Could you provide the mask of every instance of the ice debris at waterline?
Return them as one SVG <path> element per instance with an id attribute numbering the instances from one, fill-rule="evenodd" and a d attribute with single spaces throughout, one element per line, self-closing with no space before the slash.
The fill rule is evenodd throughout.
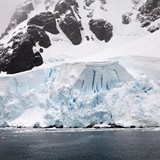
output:
<path id="1" fill-rule="evenodd" d="M 160 102 L 156 100 L 160 98 L 160 84 L 142 77 L 137 80 L 132 77 L 125 69 L 125 68 L 118 63 L 113 62 L 91 63 L 83 63 L 68 63 L 59 65 L 54 67 L 30 71 L 13 75 L 0 76 L 0 125 L 2 126 L 5 124 L 12 126 L 32 127 L 36 125 L 43 127 L 49 126 L 64 127 L 86 127 L 90 125 L 107 124 L 114 124 L 124 126 L 160 126 Z"/>

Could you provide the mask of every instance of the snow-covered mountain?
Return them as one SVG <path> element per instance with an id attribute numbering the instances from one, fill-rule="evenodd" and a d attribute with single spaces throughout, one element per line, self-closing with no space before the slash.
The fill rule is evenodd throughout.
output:
<path id="1" fill-rule="evenodd" d="M 160 102 L 158 98 L 160 97 L 160 71 L 159 66 L 160 58 L 160 49 L 159 45 L 160 35 L 159 27 L 160 15 L 160 0 L 81 0 L 27 0 L 18 6 L 5 32 L 1 35 L 0 46 L 0 125 L 21 126 L 36 126 L 77 127 L 118 125 L 123 126 L 160 126 Z"/>

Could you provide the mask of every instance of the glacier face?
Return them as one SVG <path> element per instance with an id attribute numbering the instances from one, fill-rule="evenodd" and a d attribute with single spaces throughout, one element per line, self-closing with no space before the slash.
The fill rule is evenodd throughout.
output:
<path id="1" fill-rule="evenodd" d="M 69 101 L 76 101 L 76 97 L 74 97 L 77 91 L 85 94 L 83 95 L 88 95 L 91 93 L 96 94 L 101 92 L 105 92 L 115 87 L 117 84 L 130 81 L 133 79 L 122 66 L 117 63 L 109 62 L 105 62 L 101 63 L 85 63 L 63 64 L 50 68 L 42 69 L 25 73 L 18 74 L 13 76 L 7 76 L 1 77 L 1 83 L 0 87 L 1 93 L 0 92 L 1 98 L 1 120 L 4 121 L 10 122 L 14 120 L 22 114 L 26 110 L 33 107 L 38 107 L 42 108 L 46 111 L 54 106 L 60 105 L 59 111 L 63 109 L 63 104 L 67 102 L 66 107 L 72 107 Z M 96 105 L 93 99 L 91 103 L 91 108 Z M 56 112 L 55 108 L 52 113 Z M 45 115 L 44 117 L 40 117 L 45 120 Z M 30 115 L 28 115 L 29 120 L 30 119 Z"/>
<path id="2" fill-rule="evenodd" d="M 39 67 L 35 67 L 32 71 L 11 75 L 0 74 L 0 126 L 5 126 L 8 124 L 11 126 L 34 126 L 34 124 L 38 126 L 74 127 L 99 126 L 108 126 L 108 124 L 113 124 L 125 126 L 160 126 L 160 90 L 159 75 L 160 71 L 159 66 L 159 35 L 160 31 L 155 31 L 157 32 L 150 35 L 146 28 L 142 28 L 140 22 L 137 18 L 140 12 L 139 9 L 147 0 L 120 0 L 107 0 L 106 3 L 101 4 L 102 1 L 96 0 L 88 6 L 82 1 L 77 1 L 79 5 L 79 14 L 73 10 L 77 20 L 81 20 L 81 23 L 84 29 L 80 32 L 83 40 L 81 44 L 77 46 L 73 46 L 63 32 L 61 28 L 57 24 L 57 28 L 60 33 L 56 35 L 46 32 L 51 42 L 50 48 L 42 48 L 37 41 L 32 48 L 34 54 L 38 51 L 43 50 L 42 56 L 44 61 L 43 65 Z M 6 47 L 11 47 L 12 43 L 10 39 L 21 32 L 25 34 L 27 24 L 32 17 L 42 12 L 54 11 L 55 6 L 59 0 L 28 0 L 28 2 L 33 2 L 33 6 L 34 10 L 29 13 L 27 19 L 8 32 L 8 33 L 0 42 Z M 96 19 L 102 18 L 113 24 L 113 38 L 107 43 L 98 41 L 94 34 L 90 31 L 88 23 L 91 18 Z M 130 15 L 131 22 L 127 25 L 122 23 L 122 14 Z M 66 14 L 62 14 L 62 20 Z M 156 20 L 157 25 L 160 20 Z M 6 54 L 11 54 L 12 50 Z M 133 57 L 134 54 L 139 57 Z"/>
<path id="3" fill-rule="evenodd" d="M 8 75 L 1 77 L 0 90 L 0 125 L 2 126 L 7 123 L 11 126 L 34 126 L 34 124 L 38 124 L 43 127 L 48 126 L 54 126 L 58 127 L 62 126 L 67 127 L 84 127 L 103 123 L 106 124 L 115 124 L 125 126 L 160 126 L 158 117 L 160 113 L 158 112 L 160 104 L 152 100 L 160 97 L 159 84 L 143 78 L 136 80 L 118 63 L 114 62 L 92 63 L 86 63 L 82 62 L 80 63 L 66 63 L 49 68 L 35 70 L 17 74 L 10 76 Z"/>

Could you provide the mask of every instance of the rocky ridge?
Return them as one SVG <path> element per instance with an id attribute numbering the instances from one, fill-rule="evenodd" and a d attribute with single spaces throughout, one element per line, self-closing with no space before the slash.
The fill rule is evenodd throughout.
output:
<path id="1" fill-rule="evenodd" d="M 160 15 L 160 0 L 147 0 L 145 4 L 141 7 L 139 9 L 140 13 L 139 20 L 142 24 L 141 26 L 143 27 L 147 27 L 147 30 L 152 33 L 155 32 L 155 31 L 160 29 L 160 25 L 159 21 Z M 159 23 L 155 23 L 155 24 L 153 23 L 157 21 Z"/>
<path id="2" fill-rule="evenodd" d="M 85 39 L 94 41 L 96 39 L 100 41 L 109 42 L 114 35 L 114 25 L 106 18 L 98 18 L 94 15 L 95 11 L 94 4 L 97 3 L 95 0 L 86 0 L 81 3 L 75 0 L 47 0 L 43 1 L 39 0 L 28 0 L 18 6 L 5 32 L 1 35 L 0 48 L 0 72 L 16 73 L 32 69 L 34 66 L 38 66 L 43 64 L 43 58 L 39 50 L 32 50 L 38 45 L 45 53 L 45 48 L 48 48 L 51 44 L 51 42 L 49 34 L 56 35 L 60 35 L 63 31 L 63 33 L 67 38 L 69 43 L 74 45 L 78 45 L 82 43 Z M 136 8 L 137 12 L 137 16 L 136 21 L 138 20 L 143 28 L 147 28 L 148 32 L 154 32 L 160 28 L 160 23 L 156 23 L 156 25 L 152 25 L 152 23 L 158 21 L 160 17 L 160 13 L 159 8 L 160 4 L 159 0 L 147 0 L 140 8 Z M 135 13 L 129 12 L 121 14 L 122 19 L 121 23 L 124 25 L 129 25 L 134 21 L 133 16 Z M 107 6 L 109 2 L 105 0 L 99 0 L 99 8 L 101 12 L 107 14 Z M 43 3 L 44 9 L 41 11 L 35 12 L 36 8 L 41 7 Z M 136 7 L 139 2 L 140 1 L 132 0 L 132 2 Z M 83 9 L 85 13 L 85 24 L 84 21 L 84 15 L 79 11 Z M 91 33 L 86 32 L 86 25 Z"/>

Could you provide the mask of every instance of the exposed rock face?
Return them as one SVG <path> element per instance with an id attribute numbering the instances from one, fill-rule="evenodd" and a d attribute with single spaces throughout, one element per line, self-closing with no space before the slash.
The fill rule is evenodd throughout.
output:
<path id="1" fill-rule="evenodd" d="M 28 14 L 34 9 L 33 6 L 32 0 L 29 0 L 24 2 L 18 6 L 17 7 L 15 13 L 14 13 L 8 26 L 4 33 L 0 36 L 3 37 L 8 33 L 8 31 L 15 27 L 22 22 L 28 18 Z"/>
<path id="2" fill-rule="evenodd" d="M 85 2 L 86 6 L 90 6 L 95 0 L 85 0 Z"/>
<path id="3" fill-rule="evenodd" d="M 147 29 L 148 31 L 152 33 L 160 29 L 160 24 L 159 22 L 156 26 L 152 26 Z"/>
<path id="4" fill-rule="evenodd" d="M 146 15 L 151 15 L 154 10 L 157 9 L 158 6 L 159 8 L 160 4 L 160 0 L 147 0 L 145 4 L 141 7 L 140 12 L 141 10 L 141 14 Z"/>
<path id="5" fill-rule="evenodd" d="M 143 22 L 142 23 L 141 27 L 146 27 L 150 25 L 152 23 L 148 20 L 146 20 Z"/>
<path id="6" fill-rule="evenodd" d="M 85 5 L 89 7 L 92 3 L 94 3 L 96 0 L 85 0 L 84 2 L 85 2 Z M 106 4 L 107 3 L 106 0 L 99 0 L 101 2 L 102 5 Z M 98 1 L 98 0 L 97 0 Z"/>
<path id="7" fill-rule="evenodd" d="M 33 59 L 34 65 L 35 66 L 41 66 L 39 65 L 43 64 L 43 59 L 40 53 L 38 52 L 37 51 L 34 55 L 34 61 Z"/>
<path id="8" fill-rule="evenodd" d="M 80 26 L 78 22 L 75 18 L 76 17 L 70 16 L 72 15 L 67 15 L 64 19 L 59 22 L 59 25 L 62 30 L 65 34 L 70 40 L 74 45 L 77 45 L 81 43 L 82 39 L 80 31 Z"/>
<path id="9" fill-rule="evenodd" d="M 26 33 L 22 33 L 22 32 L 19 33 L 11 39 L 9 43 L 12 43 L 12 46 L 10 47 L 5 48 L 1 48 L 0 53 L 0 71 L 3 71 L 8 73 L 9 74 L 17 73 L 20 72 L 32 69 L 34 66 L 38 66 L 42 64 L 43 62 L 43 60 L 39 52 L 36 52 L 34 55 L 33 49 L 32 49 L 36 42 L 39 42 L 39 45 L 45 48 L 49 47 L 50 45 L 50 40 L 44 30 L 38 27 L 33 25 L 34 26 L 29 26 L 26 31 Z"/>
<path id="10" fill-rule="evenodd" d="M 58 23 L 60 27 L 65 34 L 74 45 L 77 45 L 81 43 L 82 39 L 80 29 L 81 25 L 76 18 L 72 9 L 72 6 L 74 10 L 78 15 L 78 3 L 74 0 L 60 0 L 55 7 L 55 11 L 57 14 L 56 13 L 56 18 L 59 19 L 59 23 Z"/>
<path id="11" fill-rule="evenodd" d="M 132 21 L 131 20 L 132 13 L 125 13 L 127 14 L 123 14 L 122 17 L 122 23 L 124 24 L 128 24 Z"/>
<path id="12" fill-rule="evenodd" d="M 109 23 L 106 21 L 102 19 L 95 20 L 91 19 L 93 20 L 90 20 L 89 24 L 90 28 L 91 31 L 95 34 L 98 39 L 102 41 L 105 40 L 105 42 L 108 42 L 111 38 L 113 35 L 112 30 L 113 32 L 113 26 Z"/>
<path id="13" fill-rule="evenodd" d="M 30 25 L 27 30 L 28 35 L 30 35 L 32 39 L 33 43 L 34 46 L 36 42 L 39 42 L 39 45 L 45 48 L 48 48 L 51 44 L 50 40 L 48 36 L 43 29 L 39 28 L 39 27 L 34 25 Z"/>
<path id="14" fill-rule="evenodd" d="M 147 27 L 153 22 L 158 19 L 160 18 L 160 0 L 147 0 L 145 4 L 139 9 L 140 11 L 140 15 L 139 19 L 142 24 L 141 26 L 143 27 Z M 153 26 L 155 27 L 151 27 L 156 29 L 152 29 L 155 31 L 159 29 L 159 27 L 158 26 Z M 147 28 L 149 29 L 147 30 L 152 32 L 151 29 L 152 28 Z"/>
<path id="15" fill-rule="evenodd" d="M 103 4 L 103 5 L 107 3 L 107 1 L 105 0 L 100 0 L 101 4 Z"/>
<path id="16" fill-rule="evenodd" d="M 28 25 L 32 24 L 43 27 L 43 29 L 53 34 L 57 34 L 60 32 L 57 30 L 55 17 L 53 13 L 49 12 L 43 12 L 35 16 L 29 20 Z"/>
<path id="17" fill-rule="evenodd" d="M 56 4 L 55 8 L 55 12 L 56 10 L 60 16 L 61 15 L 67 13 L 68 11 L 72 12 L 72 15 L 73 13 L 72 6 L 74 10 L 76 13 L 79 7 L 77 2 L 75 1 L 77 0 L 61 0 Z"/>
<path id="18" fill-rule="evenodd" d="M 51 44 L 50 40 L 48 36 L 49 35 L 52 41 L 56 41 L 63 40 L 63 36 L 60 35 L 62 30 L 66 37 L 75 45 L 79 45 L 82 41 L 82 37 L 88 41 L 93 41 L 97 38 L 98 40 L 108 42 L 112 38 L 113 34 L 113 28 L 112 24 L 108 23 L 104 16 L 107 11 L 107 0 L 85 0 L 82 2 L 74 0 L 27 0 L 18 6 L 4 35 L 8 35 L 4 37 L 6 45 L 3 45 L 3 39 L 2 42 L 2 46 L 0 43 L 0 71 L 4 71 L 8 73 L 15 73 L 31 69 L 35 66 L 39 66 L 43 63 L 43 59 L 41 55 L 43 51 L 45 52 L 44 48 L 48 48 Z M 142 23 L 142 27 L 150 26 L 146 29 L 150 32 L 154 32 L 160 28 L 159 26 L 153 26 L 151 23 L 154 18 L 153 14 L 160 15 L 159 8 L 160 0 L 147 0 L 146 4 L 143 5 L 139 11 L 139 19 Z M 122 23 L 127 24 L 131 23 L 131 19 L 133 22 L 135 16 L 132 17 L 133 13 L 128 12 L 122 15 Z M 97 10 L 99 13 L 99 10 L 103 10 L 103 19 L 94 19 L 94 17 L 97 17 Z M 43 12 L 39 12 L 39 7 L 43 8 Z M 140 0 L 132 0 L 136 4 Z M 29 16 L 33 15 L 32 19 L 28 19 L 28 14 Z M 19 24 L 24 21 L 26 21 L 20 25 L 22 27 L 16 26 Z M 98 4 L 98 10 L 93 7 Z M 92 32 L 87 33 L 89 27 Z M 41 47 L 36 47 L 38 42 Z M 52 33 L 47 35 L 45 31 Z M 80 15 L 84 9 L 84 14 Z M 31 14 L 29 13 L 34 10 Z M 147 17 L 152 17 L 151 19 Z M 12 30 L 14 32 L 9 32 Z M 56 36 L 54 35 L 59 34 Z"/>

